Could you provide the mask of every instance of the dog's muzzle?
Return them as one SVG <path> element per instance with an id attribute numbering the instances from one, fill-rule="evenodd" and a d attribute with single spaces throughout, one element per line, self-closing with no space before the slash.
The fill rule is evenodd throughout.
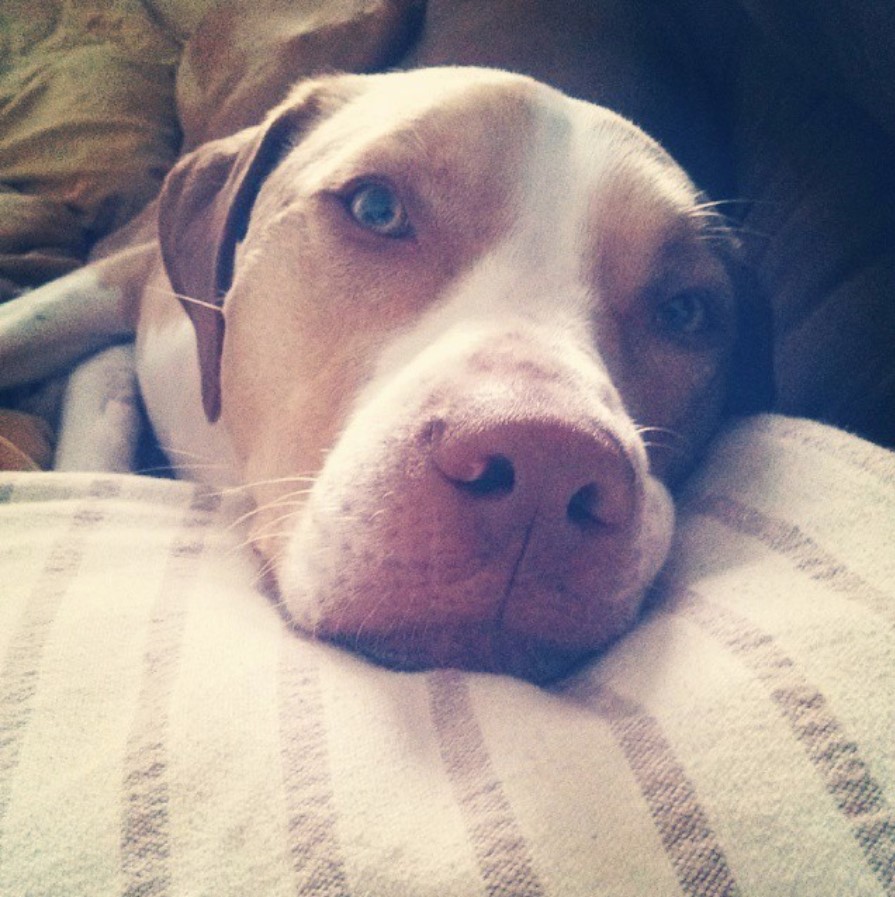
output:
<path id="1" fill-rule="evenodd" d="M 433 361 L 422 370 L 412 365 L 358 411 L 324 467 L 279 573 L 286 604 L 298 626 L 402 670 L 444 666 L 514 674 L 540 682 L 555 678 L 626 629 L 635 618 L 644 589 L 665 558 L 671 531 L 672 507 L 665 489 L 649 475 L 644 451 L 628 418 L 606 404 L 606 379 L 596 366 L 573 365 L 515 337 L 504 343 L 461 353 L 448 367 Z"/>

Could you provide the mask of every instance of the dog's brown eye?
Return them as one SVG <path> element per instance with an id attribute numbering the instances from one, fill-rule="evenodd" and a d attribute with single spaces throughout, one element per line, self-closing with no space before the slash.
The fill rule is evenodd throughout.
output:
<path id="1" fill-rule="evenodd" d="M 708 298 L 703 291 L 695 290 L 687 290 L 675 294 L 658 305 L 655 314 L 655 324 L 662 333 L 672 337 L 688 337 L 700 335 L 710 329 L 711 324 Z"/>
<path id="2" fill-rule="evenodd" d="M 369 181 L 357 187 L 347 198 L 347 208 L 352 217 L 361 227 L 381 235 L 391 237 L 403 237 L 410 234 L 410 226 L 406 210 L 393 189 L 387 185 Z"/>

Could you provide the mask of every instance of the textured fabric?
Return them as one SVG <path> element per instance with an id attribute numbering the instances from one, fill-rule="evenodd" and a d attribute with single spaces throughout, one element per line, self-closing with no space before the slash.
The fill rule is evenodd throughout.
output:
<path id="1" fill-rule="evenodd" d="M 263 591 L 237 522 L 243 510 L 236 496 L 210 494 L 190 485 L 133 476 L 6 474 L 0 487 L 0 551 L 4 581 L 0 617 L 0 893 L 14 895 L 294 895 L 415 897 L 459 895 L 655 897 L 788 894 L 792 897 L 878 897 L 895 894 L 895 552 L 895 456 L 834 430 L 785 418 L 760 417 L 721 437 L 703 473 L 688 489 L 671 564 L 642 625 L 576 677 L 548 691 L 511 679 L 451 672 L 396 674 L 289 633 Z"/>
<path id="2" fill-rule="evenodd" d="M 183 37 L 179 20 L 190 21 L 214 0 L 169 0 L 162 16 L 148 0 L 4 0 L 0 7 L 0 300 L 60 275 L 82 263 L 93 242 L 130 219 L 157 191 L 165 172 L 175 159 L 179 142 L 174 101 L 174 79 Z"/>

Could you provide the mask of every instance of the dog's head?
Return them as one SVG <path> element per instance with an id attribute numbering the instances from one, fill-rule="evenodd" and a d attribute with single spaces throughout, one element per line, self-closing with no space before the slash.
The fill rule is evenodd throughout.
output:
<path id="1" fill-rule="evenodd" d="M 299 627 L 403 668 L 452 665 L 546 679 L 558 674 L 629 626 L 668 549 L 674 516 L 666 487 L 686 472 L 726 410 L 744 410 L 761 399 L 770 378 L 754 340 L 754 296 L 737 288 L 733 239 L 676 164 L 639 129 L 607 110 L 574 100 L 525 77 L 477 69 L 435 69 L 401 74 L 335 77 L 303 85 L 259 127 L 202 148 L 182 161 L 166 182 L 160 211 L 163 255 L 175 290 L 205 304 L 184 303 L 196 328 L 206 414 L 223 419 L 257 503 L 255 537 L 273 568 L 284 604 Z"/>

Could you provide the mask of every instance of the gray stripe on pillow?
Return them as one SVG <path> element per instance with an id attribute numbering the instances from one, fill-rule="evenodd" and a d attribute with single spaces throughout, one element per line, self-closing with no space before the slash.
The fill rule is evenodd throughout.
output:
<path id="1" fill-rule="evenodd" d="M 169 706 L 181 649 L 190 581 L 196 577 L 204 547 L 201 532 L 194 538 L 188 533 L 200 523 L 200 515 L 207 511 L 204 495 L 197 490 L 182 522 L 183 535 L 175 539 L 170 547 L 166 567 L 148 623 L 142 680 L 134 718 L 125 751 L 123 775 L 123 812 L 120 841 L 122 871 L 125 883 L 124 897 L 161 897 L 171 891 L 168 767 Z"/>
<path id="2" fill-rule="evenodd" d="M 880 785 L 871 774 L 869 766 L 861 756 L 859 745 L 848 737 L 843 727 L 833 714 L 824 695 L 798 671 L 796 661 L 783 651 L 772 636 L 732 610 L 708 601 L 692 590 L 680 590 L 671 597 L 668 605 L 685 614 L 740 658 L 765 686 L 840 811 L 847 819 L 870 867 L 890 897 L 895 897 L 895 817 Z"/>
<path id="3" fill-rule="evenodd" d="M 309 646 L 285 628 L 280 648 L 282 653 L 279 672 L 280 708 L 280 739 L 289 844 L 295 878 L 295 894 L 312 894 L 316 897 L 346 897 L 349 891 L 336 832 L 337 815 L 330 770 L 318 666 Z"/>
<path id="4" fill-rule="evenodd" d="M 463 674 L 452 670 L 440 670 L 427 676 L 431 713 L 445 767 L 469 833 L 469 840 L 489 895 L 512 895 L 516 897 L 540 897 L 546 892 L 533 867 L 530 849 L 490 758 L 470 700 L 468 684 Z"/>
<path id="5" fill-rule="evenodd" d="M 796 526 L 779 518 L 773 517 L 726 496 L 710 494 L 688 505 L 688 511 L 709 516 L 735 531 L 758 540 L 771 550 L 786 557 L 813 580 L 823 583 L 839 594 L 865 605 L 874 613 L 895 625 L 895 606 L 889 595 L 868 583 L 839 560 L 820 546 Z"/>
<path id="6" fill-rule="evenodd" d="M 846 464 L 863 474 L 871 476 L 887 487 L 895 484 L 895 456 L 885 448 L 877 444 L 857 439 L 847 432 L 801 418 L 789 418 L 778 415 L 768 415 L 746 419 L 741 426 L 752 431 L 753 437 L 761 431 L 770 441 L 770 451 L 778 453 L 786 449 L 785 440 L 792 440 L 801 448 L 807 448 L 837 462 Z"/>
<path id="7" fill-rule="evenodd" d="M 695 786 L 688 776 L 656 719 L 635 702 L 616 693 L 604 686 L 598 688 L 592 699 L 595 707 L 608 723 L 622 750 L 647 804 L 663 845 L 685 894 L 689 897 L 735 897 L 740 893 L 721 844 L 698 797 Z"/>

